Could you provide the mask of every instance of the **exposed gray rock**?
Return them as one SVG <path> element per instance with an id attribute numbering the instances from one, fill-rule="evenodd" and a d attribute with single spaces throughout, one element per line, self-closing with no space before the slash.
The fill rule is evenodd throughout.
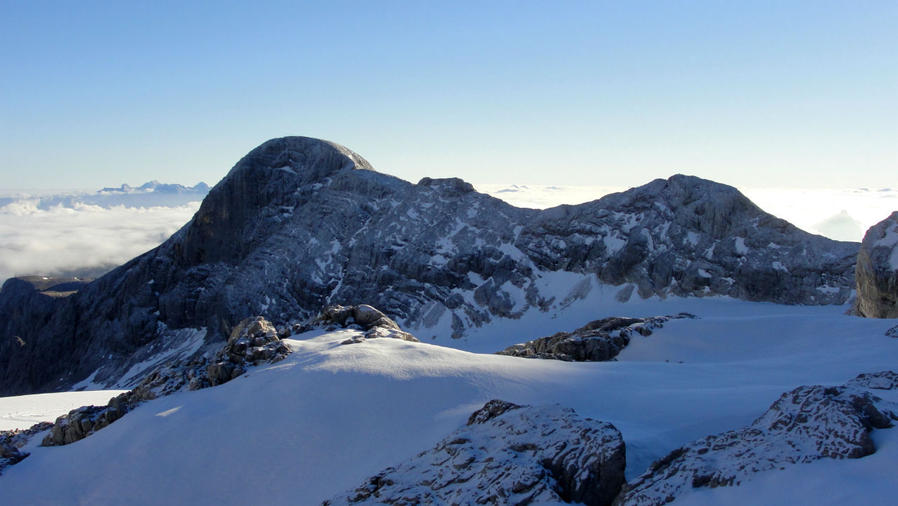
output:
<path id="1" fill-rule="evenodd" d="M 888 337 L 898 338 L 898 325 L 887 330 L 885 334 Z"/>
<path id="2" fill-rule="evenodd" d="M 611 317 L 591 322 L 572 332 L 560 332 L 553 335 L 510 346 L 496 354 L 531 358 L 552 359 L 568 361 L 606 361 L 614 359 L 630 342 L 630 337 L 634 331 L 643 336 L 651 335 L 653 330 L 662 327 L 664 323 L 672 319 L 695 318 L 695 314 L 681 313 L 677 315 L 642 318 Z"/>
<path id="3" fill-rule="evenodd" d="M 366 304 L 345 307 L 339 305 L 329 306 L 317 317 L 312 321 L 312 326 L 324 326 L 332 329 L 338 326 L 344 328 L 357 328 L 365 332 L 360 336 L 354 337 L 343 342 L 340 344 L 354 344 L 369 339 L 382 337 L 399 339 L 414 342 L 420 342 L 417 338 L 411 334 L 402 330 L 397 323 L 375 308 Z"/>
<path id="4" fill-rule="evenodd" d="M 516 504 L 574 502 L 595 505 L 610 504 L 624 481 L 625 445 L 618 430 L 611 424 L 577 416 L 574 411 L 556 406 L 536 407 L 520 406 L 494 399 L 472 415 L 467 425 L 449 435 L 433 448 L 397 466 L 385 469 L 354 490 L 324 503 L 329 504 L 363 503 L 372 504 Z"/>
<path id="5" fill-rule="evenodd" d="M 24 445 L 34 436 L 49 429 L 53 425 L 48 422 L 41 422 L 27 429 L 23 430 L 0 431 L 0 475 L 5 467 L 16 464 L 30 455 L 30 454 L 21 450 Z"/>
<path id="6" fill-rule="evenodd" d="M 898 373 L 887 370 L 875 373 L 864 373 L 849 381 L 846 385 L 851 386 L 876 390 L 889 390 L 898 389 Z"/>
<path id="7" fill-rule="evenodd" d="M 898 318 L 898 210 L 887 218 L 869 229 L 865 235 L 858 255 L 856 267 L 857 295 L 857 311 L 863 316 L 873 318 Z"/>
<path id="8" fill-rule="evenodd" d="M 214 362 L 206 367 L 206 376 L 209 382 L 213 386 L 224 383 L 239 376 L 245 372 L 247 367 L 257 365 L 262 362 L 275 362 L 284 358 L 290 351 L 281 341 L 274 326 L 262 317 L 258 316 L 243 320 L 233 329 L 225 347 L 218 353 Z"/>
<path id="9" fill-rule="evenodd" d="M 617 500 L 616 504 L 659 505 L 670 502 L 692 488 L 738 485 L 755 473 L 783 468 L 787 465 L 806 463 L 825 458 L 859 458 L 876 452 L 871 435 L 872 430 L 891 427 L 898 418 L 898 405 L 881 399 L 868 389 L 894 389 L 898 385 L 896 372 L 885 371 L 877 374 L 864 374 L 841 387 L 803 386 L 782 395 L 765 413 L 746 428 L 707 437 L 680 448 L 654 463 L 647 472 L 627 485 Z"/>
<path id="10" fill-rule="evenodd" d="M 248 316 L 262 315 L 278 327 L 309 319 L 327 305 L 370 303 L 411 331 L 444 322 L 457 337 L 496 318 L 515 318 L 527 311 L 556 311 L 587 295 L 595 282 L 623 284 L 619 297 L 720 294 L 745 299 L 787 303 L 824 304 L 845 302 L 854 286 L 853 272 L 858 246 L 810 235 L 760 210 L 734 188 L 681 174 L 578 206 L 562 206 L 542 211 L 516 208 L 477 191 L 459 179 L 422 179 L 417 185 L 375 172 L 363 158 L 342 146 L 311 138 L 287 137 L 266 142 L 246 155 L 209 193 L 194 218 L 166 242 L 64 298 L 44 297 L 9 281 L 0 294 L 0 395 L 66 388 L 99 369 L 94 381 L 112 384 L 126 373 L 136 352 L 147 349 L 177 328 L 205 328 L 208 346 L 225 341 L 235 325 Z M 555 271 L 567 271 L 580 278 L 567 288 L 543 281 Z"/>

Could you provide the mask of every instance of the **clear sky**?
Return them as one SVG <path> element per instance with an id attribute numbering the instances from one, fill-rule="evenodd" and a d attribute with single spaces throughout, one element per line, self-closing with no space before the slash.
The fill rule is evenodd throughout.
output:
<path id="1" fill-rule="evenodd" d="M 544 2 L 328 1 L 314 2 L 0 1 L 0 188 L 90 188 L 155 179 L 179 183 L 217 182 L 241 156 L 267 138 L 302 134 L 334 140 L 362 154 L 379 170 L 413 181 L 425 176 L 458 176 L 473 182 L 632 186 L 681 171 L 740 186 L 844 187 L 898 187 L 898 3 L 894 1 Z"/>

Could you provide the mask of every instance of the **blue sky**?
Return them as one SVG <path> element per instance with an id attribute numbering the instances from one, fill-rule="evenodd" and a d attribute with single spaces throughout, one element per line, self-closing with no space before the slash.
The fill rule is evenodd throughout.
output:
<path id="1" fill-rule="evenodd" d="M 425 176 L 458 176 L 473 182 L 633 186 L 681 171 L 740 186 L 840 187 L 898 187 L 898 3 L 893 1 L 797 2 L 244 2 L 0 2 L 0 188 L 89 188 L 156 179 L 180 183 L 217 182 L 242 155 L 266 139 L 290 134 L 331 139 L 359 152 L 379 170 L 413 181 Z"/>

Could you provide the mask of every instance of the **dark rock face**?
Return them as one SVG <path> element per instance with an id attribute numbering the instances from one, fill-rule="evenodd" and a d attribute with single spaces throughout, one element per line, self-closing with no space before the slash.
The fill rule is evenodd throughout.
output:
<path id="1" fill-rule="evenodd" d="M 653 330 L 662 327 L 664 323 L 672 319 L 695 318 L 695 316 L 687 313 L 682 313 L 677 315 L 648 318 L 634 318 L 612 317 L 594 321 L 572 332 L 563 332 L 508 347 L 496 354 L 530 358 L 553 359 L 567 361 L 606 361 L 614 359 L 630 342 L 630 337 L 634 331 L 643 336 L 651 335 Z"/>
<path id="2" fill-rule="evenodd" d="M 472 415 L 468 424 L 448 436 L 433 448 L 395 467 L 388 468 L 367 480 L 361 487 L 324 504 L 368 503 L 391 504 L 516 504 L 573 502 L 594 505 L 610 504 L 624 482 L 625 446 L 620 434 L 613 425 L 579 417 L 571 410 L 556 406 L 538 407 L 519 406 L 494 399 Z"/>
<path id="3" fill-rule="evenodd" d="M 176 328 L 205 328 L 208 346 L 226 340 L 234 326 L 248 316 L 261 315 L 278 326 L 308 319 L 328 305 L 370 303 L 410 330 L 451 326 L 455 338 L 496 318 L 515 318 L 530 310 L 557 310 L 589 293 L 594 283 L 626 284 L 619 297 L 722 294 L 745 299 L 808 304 L 844 303 L 854 286 L 853 268 L 858 246 L 810 235 L 764 212 L 731 187 L 688 176 L 675 176 L 589 203 L 543 210 L 519 209 L 476 191 L 459 179 L 424 179 L 417 185 L 375 172 L 358 154 L 332 143 L 301 137 L 287 137 L 266 142 L 245 156 L 209 193 L 194 218 L 166 242 L 64 298 L 41 297 L 8 281 L 0 296 L 0 395 L 64 388 L 98 371 L 94 381 L 114 383 L 155 343 L 168 342 Z M 581 279 L 571 288 L 545 280 L 564 270 Z"/>
<path id="4" fill-rule="evenodd" d="M 737 485 L 755 473 L 778 469 L 786 465 L 810 462 L 824 458 L 859 458 L 876 452 L 870 431 L 892 427 L 898 419 L 898 405 L 878 398 L 870 389 L 888 390 L 898 387 L 898 375 L 891 370 L 873 374 L 863 374 L 841 387 L 803 386 L 782 395 L 765 413 L 746 428 L 708 437 L 678 449 L 653 464 L 647 472 L 629 484 L 616 500 L 616 504 L 660 505 L 673 501 L 677 496 L 693 488 Z"/>
<path id="5" fill-rule="evenodd" d="M 863 316 L 871 318 L 898 318 L 898 210 L 887 218 L 869 229 L 865 235 L 858 255 L 856 269 L 857 291 L 857 311 Z"/>

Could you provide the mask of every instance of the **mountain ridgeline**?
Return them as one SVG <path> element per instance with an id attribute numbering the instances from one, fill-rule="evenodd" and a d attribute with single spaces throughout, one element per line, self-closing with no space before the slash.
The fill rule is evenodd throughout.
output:
<path id="1" fill-rule="evenodd" d="M 48 297 L 23 280 L 9 279 L 0 293 L 0 395 L 63 389 L 95 372 L 94 382 L 112 384 L 137 363 L 173 345 L 178 328 L 206 328 L 206 344 L 220 343 L 245 316 L 261 315 L 278 325 L 308 319 L 330 304 L 372 304 L 409 328 L 446 328 L 455 337 L 498 318 L 519 318 L 524 312 L 556 309 L 585 296 L 594 284 L 620 285 L 617 298 L 724 295 L 750 300 L 795 304 L 841 304 L 851 295 L 858 244 L 834 241 L 805 232 L 765 212 L 732 187 L 681 174 L 581 205 L 566 205 L 544 210 L 522 209 L 480 193 L 462 179 L 423 179 L 416 185 L 375 171 L 363 158 L 342 146 L 301 136 L 269 140 L 249 153 L 209 192 L 193 219 L 164 243 L 65 297 Z"/>

